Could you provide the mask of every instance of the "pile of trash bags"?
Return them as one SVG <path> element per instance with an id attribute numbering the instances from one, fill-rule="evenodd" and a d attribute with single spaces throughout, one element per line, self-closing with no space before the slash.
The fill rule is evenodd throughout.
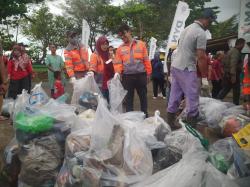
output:
<path id="1" fill-rule="evenodd" d="M 192 135 L 184 126 L 179 130 L 171 131 L 170 127 L 160 116 L 160 112 L 156 111 L 153 117 L 145 118 L 145 113 L 136 111 L 124 113 L 122 105 L 126 93 L 119 79 L 112 79 L 108 84 L 110 98 L 108 103 L 103 97 L 93 77 L 87 76 L 74 82 L 71 104 L 67 104 L 61 100 L 50 99 L 42 88 L 40 84 L 36 85 L 30 94 L 24 91 L 15 101 L 7 101 L 6 107 L 13 120 L 15 131 L 15 137 L 5 149 L 5 159 L 6 167 L 13 176 L 17 178 L 19 187 L 54 187 L 86 187 L 107 186 L 111 187 L 128 186 L 168 186 L 185 187 L 189 186 L 220 187 L 236 187 L 248 184 L 250 175 L 249 169 L 250 159 L 248 144 L 244 144 L 244 148 L 238 145 L 232 137 L 232 133 L 242 130 L 248 121 L 243 115 L 243 110 L 228 103 L 217 102 L 208 98 L 201 98 L 201 111 L 204 116 L 203 122 L 214 128 L 221 128 L 226 138 L 218 140 L 206 149 L 197 138 Z M 214 109 L 215 105 L 218 109 Z"/>

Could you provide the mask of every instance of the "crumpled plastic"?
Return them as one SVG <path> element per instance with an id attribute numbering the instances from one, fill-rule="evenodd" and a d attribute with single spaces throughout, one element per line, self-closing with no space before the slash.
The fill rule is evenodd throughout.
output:
<path id="1" fill-rule="evenodd" d="M 153 166 L 152 157 L 150 150 L 134 128 L 121 125 L 125 121 L 120 118 L 116 119 L 114 115 L 108 110 L 106 101 L 102 98 L 99 98 L 98 107 L 96 113 L 96 117 L 89 127 L 84 127 L 76 131 L 73 131 L 71 135 L 68 136 L 66 144 L 66 151 L 64 165 L 61 169 L 57 181 L 58 186 L 71 186 L 75 185 L 86 186 L 124 186 L 135 183 L 142 180 L 151 175 Z"/>
<path id="2" fill-rule="evenodd" d="M 174 144 L 180 146 L 183 151 L 183 156 L 181 160 L 173 165 L 163 170 L 156 173 L 145 180 L 132 186 L 134 187 L 142 187 L 140 186 L 149 187 L 155 186 L 160 187 L 170 186 L 179 187 L 188 187 L 201 186 L 212 187 L 210 186 L 217 187 L 240 187 L 228 177 L 219 171 L 209 163 L 207 162 L 208 154 L 203 148 L 197 139 L 193 138 L 191 134 L 186 134 L 184 137 L 185 131 L 183 130 L 177 130 L 181 132 L 176 133 L 179 137 L 182 133 L 182 139 L 188 138 L 185 146 L 181 146 L 180 143 L 176 143 Z M 172 137 L 168 134 L 165 139 L 170 140 L 168 136 Z M 183 141 L 178 141 L 179 142 Z"/>
<path id="3" fill-rule="evenodd" d="M 226 138 L 217 141 L 209 147 L 209 155 L 210 161 L 217 169 L 226 174 L 233 162 L 233 139 L 231 138 Z"/>
<path id="4" fill-rule="evenodd" d="M 73 105 L 79 105 L 79 101 L 81 96 L 86 92 L 96 93 L 100 95 L 101 95 L 100 89 L 99 88 L 93 76 L 86 76 L 82 78 L 77 80 L 73 83 L 73 93 L 71 101 L 72 106 Z"/>
<path id="5" fill-rule="evenodd" d="M 35 186 L 41 186 L 45 183 L 49 181 L 55 181 L 59 170 L 63 160 L 63 145 L 59 144 L 55 135 L 50 135 L 40 138 L 36 138 L 32 140 L 29 144 L 21 146 L 21 150 L 19 153 L 19 158 L 22 163 L 21 171 L 19 175 L 19 180 L 28 185 Z"/>
<path id="6" fill-rule="evenodd" d="M 110 105 L 111 109 L 110 109 L 112 113 L 121 113 L 123 112 L 122 105 L 124 99 L 127 93 L 127 90 L 124 89 L 119 79 L 115 78 L 113 78 L 109 81 L 108 82 L 109 95 L 110 101 Z"/>
<path id="7" fill-rule="evenodd" d="M 14 108 L 14 102 L 16 102 L 12 99 L 4 99 L 2 109 L 2 115 L 7 116 L 11 116 L 13 114 Z"/>
<path id="8" fill-rule="evenodd" d="M 204 97 L 200 97 L 200 110 L 200 114 L 206 119 L 202 122 L 212 128 L 219 128 L 218 124 L 219 124 L 223 117 L 230 115 L 233 115 L 244 114 L 245 112 L 242 107 L 233 105 L 232 103 L 224 102 L 211 98 Z"/>
<path id="9" fill-rule="evenodd" d="M 21 113 L 18 113 L 15 119 L 15 126 L 16 128 L 21 130 L 25 132 L 33 133 L 37 133 L 44 132 L 49 130 L 53 127 L 54 119 L 48 116 L 41 115 L 33 116 L 28 116 L 23 113 L 19 112 Z"/>

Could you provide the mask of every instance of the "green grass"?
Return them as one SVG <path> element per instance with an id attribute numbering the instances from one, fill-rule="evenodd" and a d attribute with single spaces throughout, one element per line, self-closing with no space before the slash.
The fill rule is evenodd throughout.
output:
<path id="1" fill-rule="evenodd" d="M 45 65 L 39 64 L 33 64 L 32 66 L 35 72 L 47 72 L 47 67 Z"/>

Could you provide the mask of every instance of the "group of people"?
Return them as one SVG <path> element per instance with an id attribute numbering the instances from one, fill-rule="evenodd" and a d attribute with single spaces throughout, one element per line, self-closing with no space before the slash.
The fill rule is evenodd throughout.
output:
<path id="1" fill-rule="evenodd" d="M 78 32 L 68 31 L 67 34 L 68 44 L 64 51 L 65 62 L 62 57 L 56 54 L 56 45 L 52 44 L 50 46 L 51 54 L 47 55 L 45 62 L 48 68 L 48 75 L 51 92 L 51 97 L 56 98 L 60 97 L 64 92 L 65 80 L 65 72 L 72 83 L 86 75 L 94 77 L 104 97 L 109 101 L 109 96 L 107 83 L 112 77 L 120 79 L 124 87 L 128 92 L 125 101 L 125 108 L 127 112 L 133 111 L 134 107 L 133 102 L 135 89 L 140 99 L 141 110 L 148 116 L 147 89 L 147 85 L 150 79 L 152 79 L 153 85 L 153 99 L 157 98 L 159 86 L 161 90 L 164 99 L 166 97 L 165 84 L 163 68 L 159 53 L 156 53 L 154 59 L 150 62 L 146 45 L 143 41 L 134 39 L 130 27 L 125 24 L 118 28 L 118 36 L 122 39 L 123 44 L 115 50 L 109 43 L 108 39 L 104 36 L 99 37 L 96 43 L 95 51 L 91 55 L 89 61 L 89 55 L 88 50 L 79 40 Z M 182 33 L 176 50 L 172 51 L 168 58 L 171 63 L 168 63 L 168 81 L 171 86 L 167 110 L 167 121 L 173 130 L 181 127 L 177 120 L 178 107 L 183 99 L 185 99 L 185 113 L 183 121 L 190 124 L 196 124 L 200 119 L 198 108 L 199 104 L 200 82 L 204 83 L 205 79 L 211 80 L 213 86 L 212 93 L 212 97 L 222 100 L 233 87 L 233 102 L 239 105 L 240 87 L 240 74 L 243 66 L 240 62 L 240 53 L 245 44 L 245 40 L 241 38 L 237 40 L 235 46 L 225 55 L 222 51 L 218 51 L 213 59 L 209 59 L 206 53 L 207 40 L 205 30 L 216 20 L 216 16 L 211 8 L 206 8 L 198 19 L 186 28 Z M 8 96 L 15 99 L 17 95 L 21 93 L 22 89 L 30 91 L 31 85 L 31 80 L 33 73 L 31 61 L 22 46 L 15 45 L 10 59 L 7 66 L 8 72 L 7 79 L 1 66 L 0 99 L 0 106 L 2 101 L 1 96 L 7 89 L 8 79 L 10 80 L 9 87 Z M 244 66 L 245 75 L 243 82 L 243 93 L 250 95 L 250 69 L 247 62 Z M 224 59 L 226 63 L 222 63 Z"/>
<path id="2" fill-rule="evenodd" d="M 139 96 L 141 105 L 141 110 L 148 116 L 147 107 L 147 84 L 150 78 L 152 71 L 151 64 L 149 60 L 146 45 L 145 43 L 139 40 L 135 40 L 132 35 L 131 28 L 127 25 L 123 23 L 118 30 L 119 37 L 123 40 L 123 44 L 115 51 L 113 47 L 109 45 L 108 39 L 104 36 L 99 37 L 97 41 L 95 51 L 91 54 L 89 62 L 88 59 L 88 51 L 86 47 L 80 44 L 77 33 L 72 31 L 67 32 L 68 44 L 64 51 L 65 61 L 65 69 L 72 83 L 76 80 L 85 76 L 86 75 L 94 77 L 104 97 L 109 101 L 109 95 L 107 83 L 113 77 L 120 79 L 124 87 L 128 92 L 126 98 L 125 105 L 126 111 L 133 111 L 133 106 L 134 90 L 136 90 Z"/>
<path id="3" fill-rule="evenodd" d="M 104 36 L 99 37 L 97 41 L 95 50 L 91 55 L 89 59 L 88 49 L 80 42 L 78 33 L 74 31 L 70 31 L 66 32 L 68 43 L 64 51 L 65 62 L 62 57 L 56 54 L 57 47 L 54 43 L 49 46 L 50 52 L 52 53 L 46 56 L 45 63 L 48 68 L 48 77 L 51 94 L 51 97 L 55 99 L 64 94 L 64 88 L 66 83 L 65 78 L 65 72 L 72 83 L 85 76 L 93 76 L 95 79 L 104 97 L 109 101 L 109 95 L 107 83 L 113 77 L 120 79 L 125 89 L 128 91 L 125 103 L 126 111 L 133 111 L 133 106 L 134 90 L 136 90 L 139 96 L 141 104 L 141 110 L 147 115 L 147 84 L 149 81 L 152 71 L 151 64 L 149 60 L 146 45 L 143 41 L 137 40 L 133 38 L 131 30 L 128 25 L 124 24 L 119 28 L 118 33 L 119 37 L 123 40 L 123 44 L 115 51 L 113 47 L 109 45 L 108 39 Z M 1 68 L 1 95 L 5 95 L 8 83 L 8 97 L 16 99 L 17 95 L 21 93 L 23 89 L 27 90 L 30 94 L 31 85 L 31 81 L 33 73 L 31 60 L 26 53 L 23 46 L 18 45 L 14 45 L 10 58 L 7 63 L 7 75 L 3 70 L 6 68 Z M 2 61 L 0 64 L 3 65 Z"/>

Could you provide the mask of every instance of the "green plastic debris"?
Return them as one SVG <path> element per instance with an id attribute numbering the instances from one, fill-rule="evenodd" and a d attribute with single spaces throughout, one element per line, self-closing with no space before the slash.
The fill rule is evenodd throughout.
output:
<path id="1" fill-rule="evenodd" d="M 209 156 L 209 160 L 213 165 L 215 167 L 219 170 L 224 173 L 227 173 L 228 169 L 230 168 L 231 164 L 230 162 L 226 160 L 222 154 L 216 153 L 218 154 L 214 154 Z"/>
<path id="2" fill-rule="evenodd" d="M 45 132 L 49 130 L 53 127 L 54 122 L 54 118 L 47 116 L 44 115 L 28 116 L 25 114 L 21 112 L 19 113 L 18 113 L 15 119 L 15 124 L 17 129 L 19 129 L 24 132 L 33 133 L 38 133 Z"/>

